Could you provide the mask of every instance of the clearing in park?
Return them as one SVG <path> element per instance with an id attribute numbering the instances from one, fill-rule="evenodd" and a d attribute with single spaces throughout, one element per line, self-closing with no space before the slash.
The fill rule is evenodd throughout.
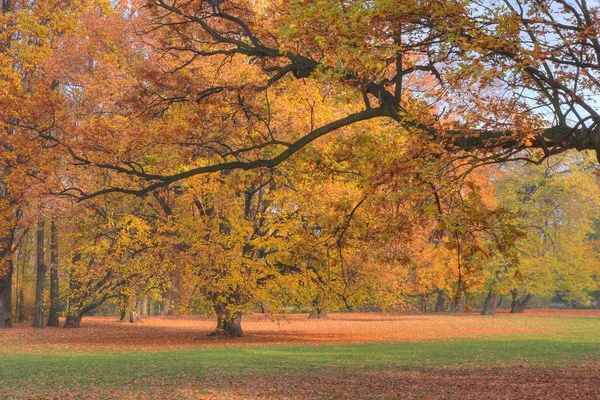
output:
<path id="1" fill-rule="evenodd" d="M 529 310 L 527 315 L 514 316 L 500 311 L 496 317 L 483 317 L 475 314 L 417 315 L 388 315 L 376 313 L 332 313 L 329 320 L 308 320 L 305 314 L 294 314 L 273 322 L 270 317 L 260 314 L 249 316 L 245 323 L 246 337 L 236 340 L 207 337 L 214 327 L 214 321 L 197 317 L 183 318 L 151 317 L 139 324 L 118 324 L 115 317 L 88 317 L 80 330 L 58 329 L 37 330 L 23 323 L 12 330 L 0 331 L 0 378 L 2 399 L 244 399 L 253 398 L 298 399 L 555 399 L 600 399 L 600 310 L 555 310 Z"/>

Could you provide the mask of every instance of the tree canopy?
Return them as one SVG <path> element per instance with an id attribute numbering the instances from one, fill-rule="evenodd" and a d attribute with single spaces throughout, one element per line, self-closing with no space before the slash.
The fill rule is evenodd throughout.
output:
<path id="1" fill-rule="evenodd" d="M 0 34 L 0 326 L 10 324 L 12 264 L 21 242 L 26 247 L 29 228 L 49 218 L 62 217 L 61 257 L 69 276 L 69 315 L 75 326 L 85 313 L 107 301 L 117 302 L 123 313 L 147 295 L 218 314 L 217 332 L 241 336 L 240 317 L 260 303 L 281 311 L 293 304 L 322 309 L 370 304 L 382 309 L 396 309 L 409 298 L 435 296 L 457 310 L 467 308 L 472 293 L 527 295 L 560 293 L 569 301 L 585 302 L 597 287 L 593 223 L 597 211 L 596 186 L 585 150 L 600 151 L 600 117 L 596 105 L 600 81 L 599 7 L 585 2 L 529 0 L 484 1 L 180 0 L 62 0 L 38 1 L 2 0 Z M 559 165 L 548 157 L 568 154 Z M 577 197 L 565 189 L 569 184 L 578 189 Z M 491 165 L 518 161 L 518 167 Z"/>

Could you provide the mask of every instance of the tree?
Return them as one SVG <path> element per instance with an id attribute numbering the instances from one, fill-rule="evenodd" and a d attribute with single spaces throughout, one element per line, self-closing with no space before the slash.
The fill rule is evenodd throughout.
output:
<path id="1" fill-rule="evenodd" d="M 45 221 L 41 218 L 38 222 L 36 233 L 36 280 L 35 303 L 35 313 L 32 327 L 40 328 L 44 328 L 45 310 L 45 302 L 44 295 L 46 284 L 46 275 L 47 269 L 45 261 Z"/>
<path id="2" fill-rule="evenodd" d="M 467 149 L 476 163 L 523 156 L 522 149 L 539 148 L 540 152 L 529 156 L 537 160 L 571 149 L 596 149 L 598 116 L 585 92 L 596 87 L 597 56 L 592 32 L 596 13 L 586 5 L 553 5 L 549 2 L 480 4 L 476 2 L 408 2 L 399 10 L 396 4 L 384 1 L 343 3 L 327 0 L 310 7 L 302 0 L 279 4 L 225 0 L 217 9 L 201 1 L 177 2 L 142 1 L 133 13 L 123 5 L 111 15 L 96 16 L 108 36 L 117 24 L 125 29 L 124 38 L 113 37 L 115 45 L 105 52 L 123 57 L 119 65 L 96 48 L 73 62 L 72 70 L 78 71 L 93 58 L 93 76 L 69 73 L 71 84 L 81 88 L 86 103 L 62 94 L 69 106 L 84 110 L 85 122 L 57 121 L 69 134 L 53 139 L 69 152 L 76 163 L 110 172 L 102 186 L 69 186 L 62 192 L 82 199 L 110 192 L 142 194 L 195 175 L 235 169 L 269 168 L 277 165 L 324 135 L 361 125 L 364 121 L 376 119 L 420 133 L 425 140 L 435 140 L 438 153 Z M 347 107 L 322 119 L 309 104 L 279 113 L 258 106 L 265 96 L 289 95 L 297 88 L 296 79 Z M 269 121 L 274 126 L 293 116 L 305 115 L 305 126 L 292 136 L 273 129 L 266 135 L 253 135 L 244 127 L 255 126 L 256 121 Z M 196 154 L 184 170 L 144 156 L 152 154 Z M 196 131 L 169 129 L 171 112 L 177 111 L 184 125 L 195 120 Z M 128 146 L 92 145 L 105 142 L 107 129 L 126 142 Z M 242 124 L 233 116 L 242 111 L 253 117 Z M 100 115 L 96 110 L 103 104 L 111 104 L 111 111 Z M 97 81 L 116 82 L 99 91 Z M 200 121 L 197 115 L 210 115 L 211 119 Z M 123 130 L 123 118 L 133 123 Z M 144 43 L 135 49 L 127 42 Z M 560 8 L 559 23 L 553 15 Z M 118 78 L 120 94 L 114 90 Z"/>
<path id="3" fill-rule="evenodd" d="M 138 298 L 168 279 L 169 265 L 165 264 L 163 255 L 164 247 L 157 232 L 168 227 L 157 225 L 157 209 L 148 201 L 130 197 L 124 199 L 120 197 L 112 200 L 108 198 L 74 205 L 69 211 L 71 216 L 68 228 L 63 230 L 62 241 L 65 253 L 70 255 L 69 260 L 64 260 L 62 264 L 69 273 L 69 283 L 63 296 L 67 304 L 66 311 L 66 327 L 79 328 L 83 317 L 108 301 L 125 300 L 123 310 L 129 317 L 134 307 L 129 307 L 129 300 L 135 303 Z"/>
<path id="4" fill-rule="evenodd" d="M 11 255 L 14 238 L 14 230 L 12 220 L 14 217 L 11 212 L 9 196 L 5 181 L 5 176 L 2 172 L 0 176 L 0 217 L 3 222 L 0 232 L 0 266 L 2 266 L 0 270 L 0 328 L 7 328 L 11 327 L 11 312 L 12 280 L 12 266 Z"/>
<path id="5" fill-rule="evenodd" d="M 95 3 L 91 2 L 30 1 L 2 1 L 0 20 L 0 43 L 2 78 L 0 89 L 0 218 L 2 222 L 0 237 L 0 327 L 9 327 L 11 310 L 10 293 L 12 285 L 12 257 L 20 238 L 27 226 L 35 224 L 33 220 L 34 212 L 27 207 L 40 199 L 44 184 L 54 188 L 60 187 L 61 179 L 52 180 L 56 171 L 48 172 L 56 166 L 55 160 L 61 158 L 58 153 L 50 150 L 55 143 L 52 139 L 59 131 L 54 122 L 63 108 L 57 88 L 61 83 L 49 71 L 53 69 L 49 62 L 54 51 L 59 45 L 63 36 L 74 32 L 82 10 Z"/>
<path id="6" fill-rule="evenodd" d="M 498 290 L 511 294 L 513 300 L 510 312 L 522 313 L 534 295 L 552 297 L 557 294 L 576 303 L 585 304 L 589 299 L 589 295 L 598 285 L 596 278 L 600 266 L 593 242 L 587 237 L 593 230 L 593 218 L 598 212 L 598 186 L 593 176 L 586 171 L 588 163 L 583 157 L 566 155 L 538 167 L 529 165 L 507 166 L 497 185 L 499 202 L 517 213 L 517 222 L 528 235 L 517 241 L 516 248 L 519 253 L 519 262 L 501 261 L 495 271 Z"/>
<path id="7" fill-rule="evenodd" d="M 56 217 L 52 216 L 50 223 L 50 287 L 49 314 L 47 324 L 46 326 L 55 327 L 59 327 L 59 302 L 60 298 L 59 279 L 59 261 L 58 257 L 59 245 L 58 230 L 56 221 Z"/>
<path id="8" fill-rule="evenodd" d="M 319 314 L 327 308 L 369 303 L 389 310 L 400 305 L 406 292 L 427 301 L 435 293 L 459 310 L 466 295 L 482 287 L 487 277 L 488 312 L 492 312 L 496 294 L 514 291 L 516 310 L 526 303 L 523 288 L 543 276 L 544 268 L 533 258 L 536 253 L 558 272 L 565 263 L 546 241 L 550 235 L 518 242 L 525 257 L 517 263 L 510 250 L 517 232 L 510 213 L 489 203 L 472 169 L 492 162 L 521 159 L 537 163 L 570 149 L 600 149 L 600 120 L 589 94 L 598 87 L 599 47 L 593 33 L 600 12 L 583 4 L 519 1 L 500 3 L 407 1 L 401 5 L 384 0 L 339 2 L 334 0 L 276 2 L 233 0 L 224 2 L 143 0 L 125 2 L 60 1 L 4 3 L 1 35 L 3 83 L 0 87 L 0 219 L 0 325 L 10 325 L 11 259 L 18 237 L 35 215 L 26 205 L 41 202 L 48 191 L 86 201 L 68 212 L 79 219 L 64 240 L 65 268 L 70 271 L 66 325 L 78 327 L 82 316 L 107 301 L 118 301 L 129 321 L 139 299 L 150 293 L 173 291 L 218 315 L 217 332 L 241 337 L 241 316 L 259 302 L 283 307 L 285 301 L 314 307 Z M 579 298 L 594 282 L 561 270 L 561 292 Z M 558 238 L 572 227 L 550 211 L 545 217 Z M 573 259 L 581 260 L 589 253 L 586 241 L 578 239 L 578 246 L 561 249 Z"/>

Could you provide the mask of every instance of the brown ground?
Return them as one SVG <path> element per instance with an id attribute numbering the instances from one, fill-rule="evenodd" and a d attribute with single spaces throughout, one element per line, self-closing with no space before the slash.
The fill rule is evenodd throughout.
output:
<path id="1" fill-rule="evenodd" d="M 14 329 L 0 332 L 0 351 L 15 351 L 30 353 L 57 351 L 100 351 L 163 350 L 179 348 L 193 348 L 211 346 L 236 346 L 303 344 L 398 342 L 429 340 L 449 340 L 524 333 L 537 333 L 547 328 L 537 326 L 529 319 L 525 320 L 505 312 L 500 312 L 497 317 L 481 317 L 476 314 L 414 315 L 387 315 L 375 313 L 330 314 L 329 320 L 308 320 L 306 314 L 288 315 L 275 320 L 268 316 L 257 314 L 243 317 L 243 329 L 248 334 L 245 338 L 232 340 L 208 337 L 215 325 L 215 320 L 198 317 L 147 317 L 143 323 L 129 324 L 118 323 L 116 317 L 84 317 L 81 329 L 46 328 L 42 330 L 31 328 L 29 322 L 17 324 Z M 600 310 L 567 310 L 542 309 L 527 311 L 526 316 L 581 316 L 600 317 Z"/>
<path id="2" fill-rule="evenodd" d="M 600 364 L 587 362 L 585 366 L 541 369 L 524 366 L 481 368 L 447 367 L 375 372 L 365 371 L 345 375 L 337 374 L 296 374 L 288 376 L 274 376 L 234 381 L 208 395 L 193 388 L 179 389 L 176 393 L 165 393 L 152 398 L 170 398 L 225 400 L 234 399 L 276 399 L 287 400 L 310 399 L 394 399 L 411 400 L 415 399 L 480 400 L 507 400 L 511 399 L 534 400 L 574 400 L 578 399 L 595 400 L 600 399 Z M 211 385 L 210 381 L 203 385 Z"/>

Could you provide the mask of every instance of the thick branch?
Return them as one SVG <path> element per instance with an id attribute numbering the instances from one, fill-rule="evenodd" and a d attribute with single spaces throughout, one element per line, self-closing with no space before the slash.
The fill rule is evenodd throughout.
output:
<path id="1" fill-rule="evenodd" d="M 61 194 L 70 196 L 83 200 L 110 193 L 119 193 L 139 195 L 144 195 L 159 188 L 167 186 L 175 182 L 198 175 L 236 169 L 247 170 L 261 168 L 271 168 L 278 165 L 317 139 L 329 133 L 358 122 L 389 115 L 386 109 L 380 107 L 362 111 L 332 122 L 314 130 L 294 142 L 289 144 L 286 149 L 273 158 L 248 161 L 234 161 L 202 166 L 171 175 L 149 174 L 138 168 L 129 168 L 118 165 L 103 163 L 96 163 L 84 157 L 73 155 L 79 163 L 107 170 L 111 170 L 121 174 L 133 176 L 140 178 L 144 181 L 155 182 L 138 189 L 132 189 L 117 187 L 110 187 L 91 193 L 86 193 L 79 189 L 71 188 L 64 190 Z"/>

